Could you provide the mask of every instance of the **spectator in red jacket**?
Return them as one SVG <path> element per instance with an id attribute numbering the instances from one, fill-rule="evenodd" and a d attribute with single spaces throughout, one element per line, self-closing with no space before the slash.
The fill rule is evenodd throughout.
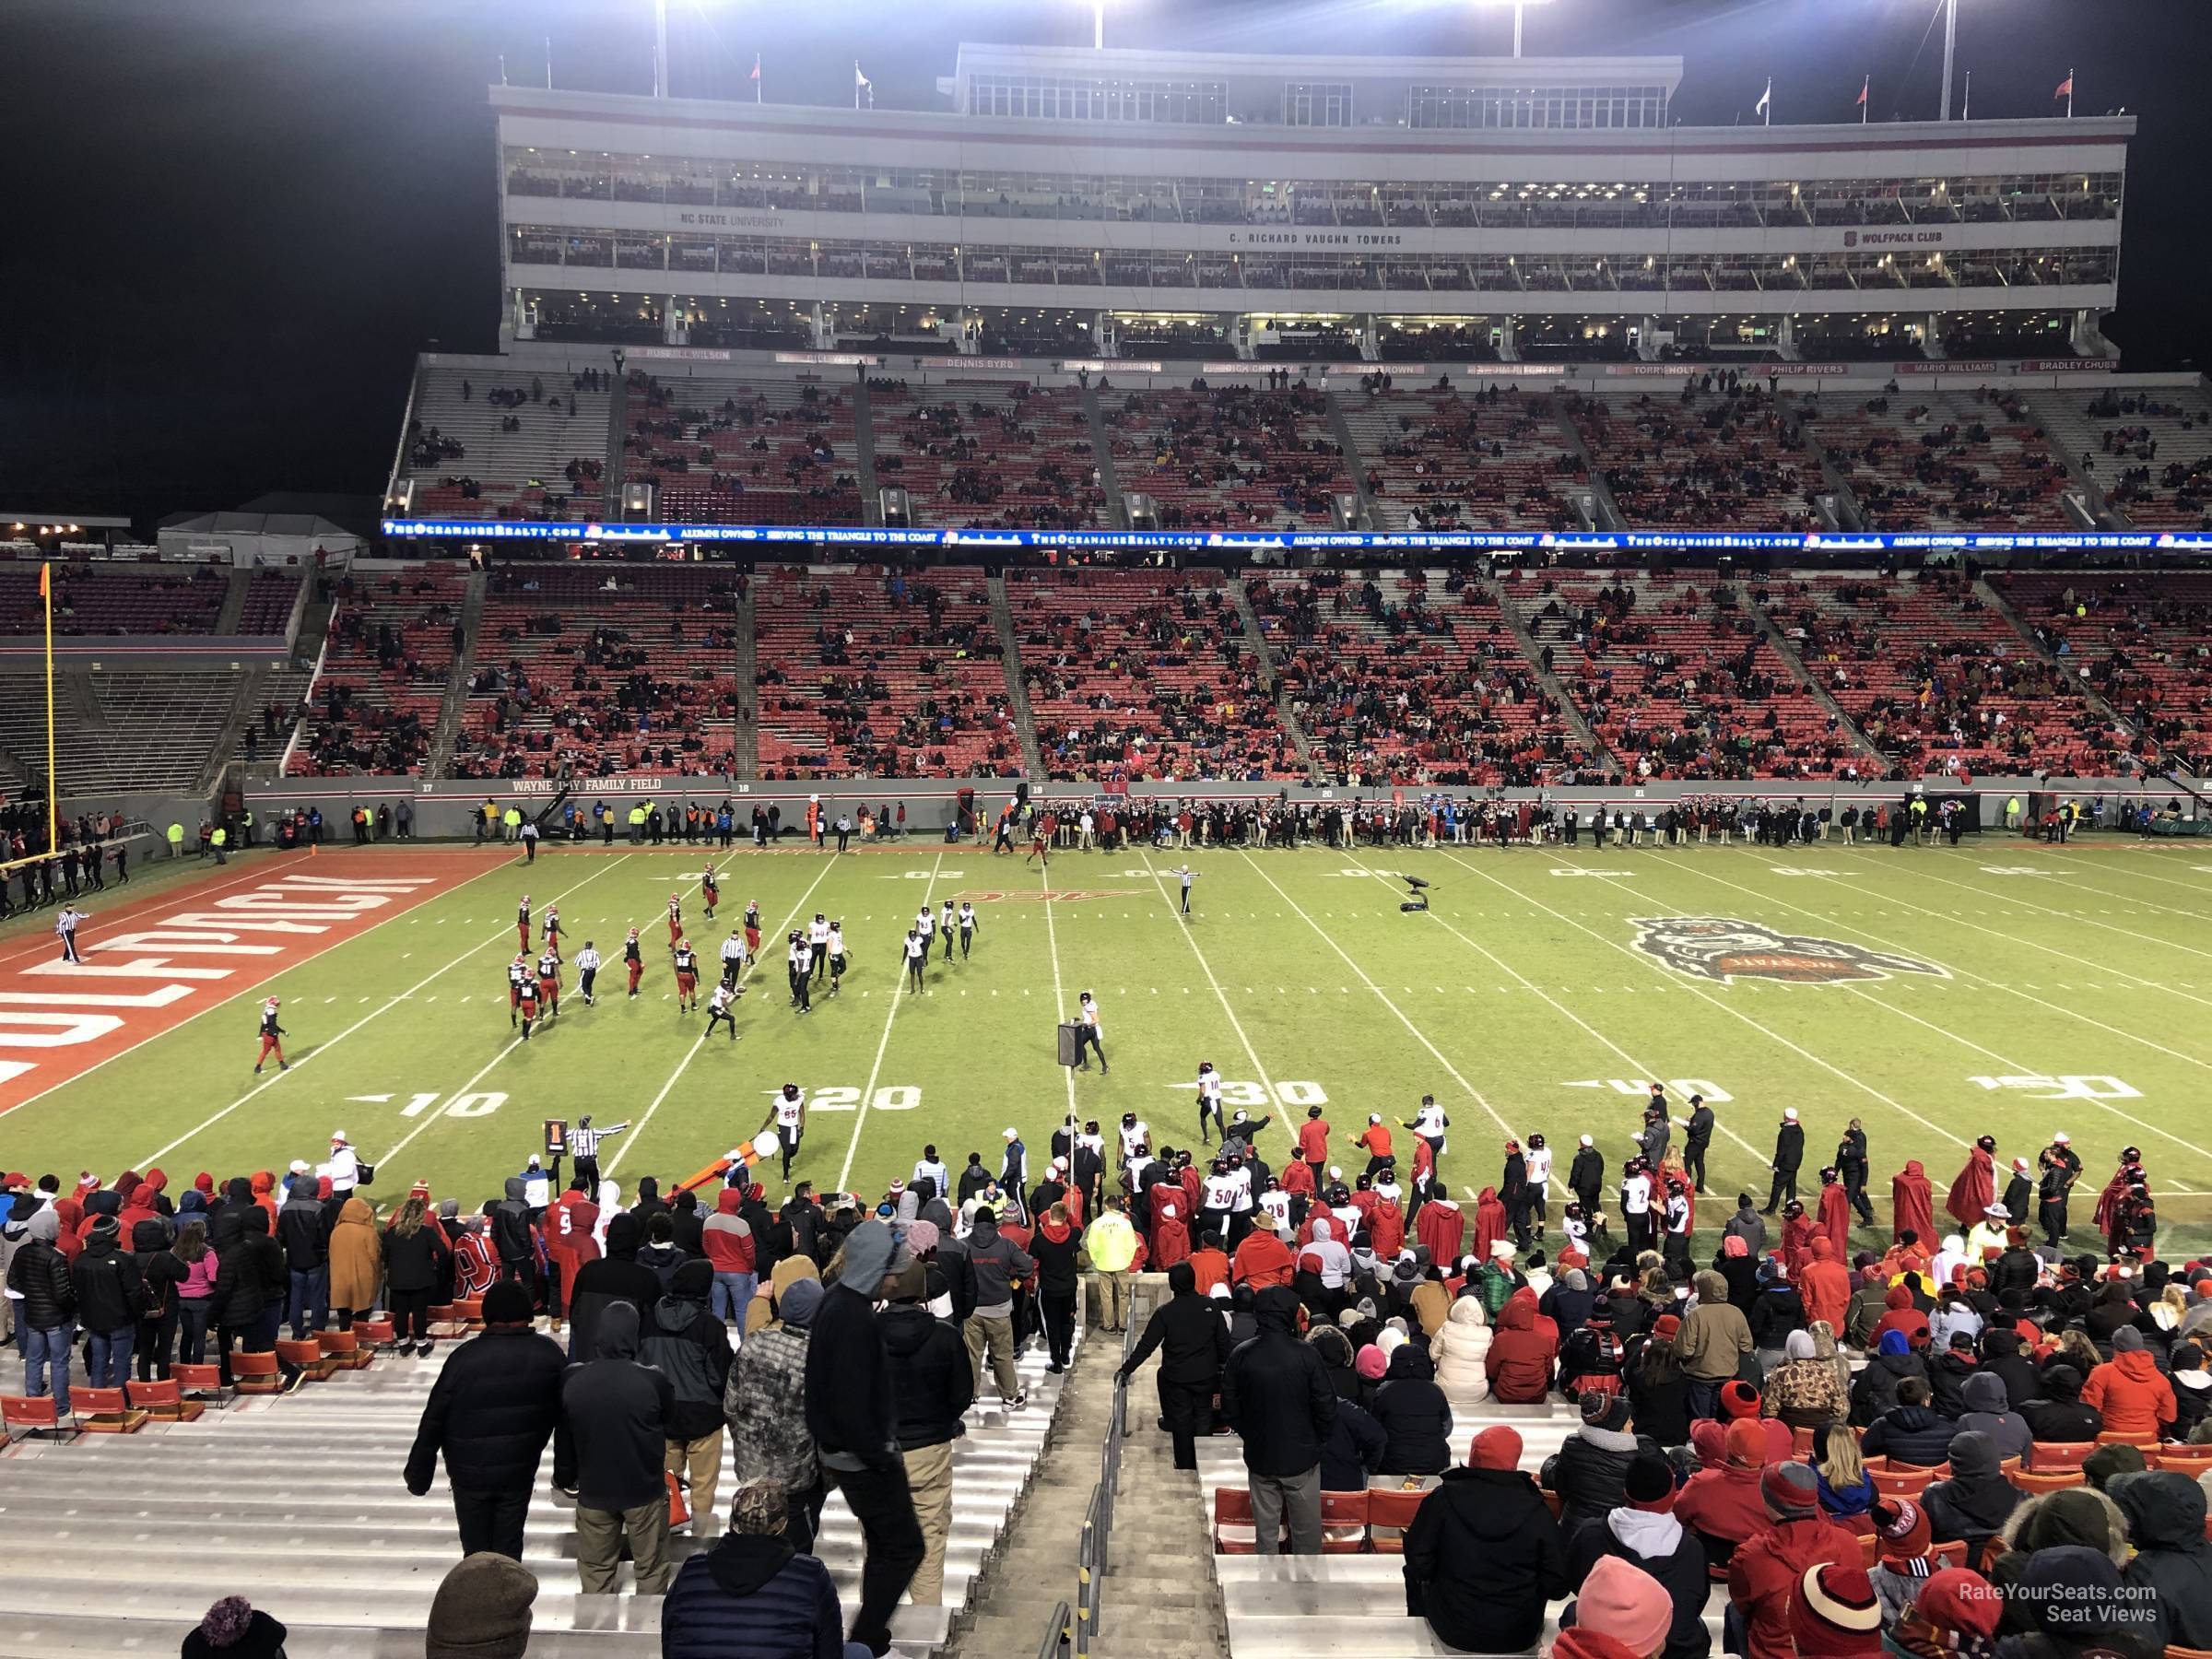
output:
<path id="1" fill-rule="evenodd" d="M 1797 1277 L 1808 1328 L 1817 1322 L 1827 1321 L 1833 1334 L 1845 1330 L 1853 1284 L 1851 1273 L 1826 1235 L 1813 1239 L 1808 1260 Z"/>
<path id="2" fill-rule="evenodd" d="M 1677 1499 L 1673 1512 L 1677 1521 L 1700 1538 L 1712 1565 L 1727 1565 L 1736 1548 L 1767 1526 L 1769 1516 L 1759 1485 L 1769 1453 L 1769 1441 L 1759 1420 L 1740 1419 L 1724 1427 L 1713 1419 L 1695 1423 L 1691 1439 L 1704 1466 L 1692 1476 Z"/>
<path id="3" fill-rule="evenodd" d="M 1298 1160 L 1305 1165 L 1311 1175 L 1314 1189 L 1319 1189 L 1328 1159 L 1330 1126 L 1322 1115 L 1322 1108 L 1317 1105 L 1307 1108 L 1307 1121 L 1297 1130 L 1296 1144 Z"/>
<path id="4" fill-rule="evenodd" d="M 1555 1324 L 1537 1313 L 1537 1299 L 1533 1289 L 1524 1286 L 1511 1295 L 1499 1317 L 1498 1328 L 1484 1359 L 1493 1398 L 1502 1403 L 1529 1404 L 1544 1402 L 1550 1387 L 1558 1345 Z"/>
<path id="5" fill-rule="evenodd" d="M 1256 1291 L 1273 1287 L 1290 1287 L 1296 1273 L 1296 1262 L 1289 1249 L 1274 1231 L 1257 1228 L 1246 1236 L 1234 1253 L 1230 1278 L 1234 1286 L 1249 1285 Z"/>
<path id="6" fill-rule="evenodd" d="M 1740 1640 L 1726 1642 L 1728 1650 L 1752 1659 L 1796 1659 L 1790 1616 L 1806 1571 L 1823 1564 L 1857 1569 L 1862 1556 L 1858 1537 L 1820 1515 L 1815 1471 L 1800 1462 L 1771 1465 L 1762 1472 L 1759 1490 L 1771 1524 L 1737 1547 L 1729 1562 L 1729 1624 L 1741 1630 Z"/>
<path id="7" fill-rule="evenodd" d="M 2174 1422 L 2179 1408 L 2170 1382 L 2158 1369 L 2139 1330 L 2124 1325 L 2114 1333 L 2112 1359 L 2093 1368 L 2082 1389 L 2080 1402 L 2101 1413 L 2107 1433 L 2155 1436 Z"/>
<path id="8" fill-rule="evenodd" d="M 1230 1268 L 1230 1259 L 1220 1247 L 1220 1239 L 1218 1233 L 1209 1232 L 1203 1235 L 1200 1248 L 1190 1254 L 1188 1261 L 1194 1271 L 1197 1294 L 1209 1297 L 1215 1286 L 1228 1284 Z"/>
<path id="9" fill-rule="evenodd" d="M 1911 1287 L 1902 1281 L 1890 1288 L 1885 1299 L 1885 1312 L 1876 1327 L 1873 1340 L 1877 1346 L 1883 1334 L 1894 1330 L 1902 1333 L 1914 1351 L 1925 1349 L 1932 1339 L 1927 1316 L 1916 1307 Z"/>

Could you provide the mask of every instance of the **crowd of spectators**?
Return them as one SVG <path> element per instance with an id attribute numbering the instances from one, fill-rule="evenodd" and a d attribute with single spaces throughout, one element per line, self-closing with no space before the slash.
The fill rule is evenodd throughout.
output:
<path id="1" fill-rule="evenodd" d="M 312 688 L 302 717 L 306 724 L 286 769 L 294 777 L 355 772 L 401 775 L 419 770 L 434 737 L 454 660 L 464 646 L 462 577 L 450 566 L 426 564 L 373 575 L 342 572 L 332 585 L 333 605 L 322 672 Z M 264 721 L 273 739 L 279 721 Z"/>
<path id="2" fill-rule="evenodd" d="M 712 379 L 667 382 L 633 371 L 629 379 L 629 425 L 623 441 L 626 480 L 658 486 L 661 518 L 682 523 L 739 522 L 853 524 L 861 522 L 855 412 L 852 394 L 810 382 L 751 382 Z"/>
<path id="3" fill-rule="evenodd" d="M 1144 493 L 1157 504 L 1159 528 L 1252 528 L 1279 524 L 1327 526 L 1333 522 L 1333 500 L 1355 489 L 1339 444 L 1329 432 L 1327 397 L 1321 390 L 1280 373 L 1265 388 L 1243 384 L 1215 387 L 1199 379 L 1185 391 L 1128 392 L 1103 405 L 1118 479 L 1124 493 Z"/>
<path id="4" fill-rule="evenodd" d="M 1688 383 L 1669 400 L 1640 394 L 1617 414 L 1607 400 L 1576 394 L 1566 398 L 1567 409 L 1625 523 L 1636 528 L 1668 526 L 1789 530 L 1805 528 L 1810 522 L 1809 500 L 1820 480 L 1806 456 L 1801 425 L 1818 411 L 1810 400 L 1793 405 L 1729 371 L 1716 394 Z"/>

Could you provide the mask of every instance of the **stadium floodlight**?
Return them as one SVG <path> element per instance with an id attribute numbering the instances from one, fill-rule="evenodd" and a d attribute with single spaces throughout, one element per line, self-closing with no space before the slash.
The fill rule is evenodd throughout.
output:
<path id="1" fill-rule="evenodd" d="M 1551 0 L 1467 0 L 1477 7 L 1493 9 L 1505 6 L 1511 6 L 1513 20 L 1512 56 L 1517 59 L 1523 55 L 1523 31 L 1525 9 L 1530 6 L 1548 4 Z"/>

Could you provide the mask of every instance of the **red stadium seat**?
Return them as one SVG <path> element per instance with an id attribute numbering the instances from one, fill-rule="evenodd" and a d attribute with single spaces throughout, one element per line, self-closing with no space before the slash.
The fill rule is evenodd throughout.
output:
<path id="1" fill-rule="evenodd" d="M 131 1406 L 124 1388 L 82 1386 L 72 1389 L 72 1407 L 81 1428 L 90 1433 L 129 1433 L 137 1431 L 148 1418 L 148 1412 Z"/>
<path id="2" fill-rule="evenodd" d="M 1368 1494 L 1368 1516 L 1372 1549 L 1378 1553 L 1403 1553 L 1403 1533 L 1409 1527 L 1427 1492 L 1371 1488 Z"/>
<path id="3" fill-rule="evenodd" d="M 2085 1485 L 2086 1477 L 2079 1466 L 2047 1471 L 2021 1470 L 2011 1477 L 2012 1483 L 2023 1492 L 2032 1495 Z"/>
<path id="4" fill-rule="evenodd" d="M 338 1359 L 322 1347 L 318 1337 L 303 1339 L 278 1338 L 275 1352 L 280 1361 L 298 1367 L 310 1381 L 325 1381 L 338 1370 Z"/>
<path id="5" fill-rule="evenodd" d="M 184 1422 L 194 1421 L 205 1413 L 206 1406 L 200 1401 L 184 1399 L 181 1382 L 173 1376 L 169 1379 L 127 1383 L 128 1398 L 132 1406 L 145 1410 L 149 1416 L 158 1420 Z"/>
<path id="6" fill-rule="evenodd" d="M 229 1356 L 229 1362 L 235 1391 L 241 1394 L 272 1394 L 280 1391 L 282 1383 L 276 1353 L 271 1352 L 238 1352 Z"/>
<path id="7" fill-rule="evenodd" d="M 362 1348 L 360 1338 L 356 1331 L 317 1331 L 314 1338 L 322 1359 L 330 1362 L 332 1370 L 360 1370 L 371 1363 L 372 1356 Z"/>
<path id="8" fill-rule="evenodd" d="M 81 1430 L 75 1423 L 62 1421 L 52 1396 L 0 1395 L 0 1420 L 14 1437 L 65 1441 L 75 1440 Z"/>
<path id="9" fill-rule="evenodd" d="M 1371 1495 L 1365 1490 L 1355 1492 L 1324 1492 L 1320 1495 L 1324 1554 L 1351 1554 L 1365 1553 Z"/>
<path id="10" fill-rule="evenodd" d="M 1258 1553 L 1253 1515 L 1248 1488 L 1237 1485 L 1215 1488 L 1213 1505 L 1213 1538 L 1216 1554 L 1248 1555 Z M 1279 1539 L 1271 1541 L 1265 1553 L 1274 1554 L 1279 1547 Z"/>
<path id="11" fill-rule="evenodd" d="M 2031 1442 L 2028 1454 L 2028 1469 L 2038 1474 L 2068 1469 L 2078 1469 L 2096 1446 L 2091 1442 Z"/>

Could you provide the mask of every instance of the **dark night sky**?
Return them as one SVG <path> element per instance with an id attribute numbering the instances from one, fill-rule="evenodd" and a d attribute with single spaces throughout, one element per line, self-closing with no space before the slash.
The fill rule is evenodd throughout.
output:
<path id="1" fill-rule="evenodd" d="M 518 84 L 541 81 L 547 36 L 559 87 L 649 91 L 652 8 L 646 0 L 15 0 L 7 26 L 12 107 L 8 236 L 0 262 L 9 324 L 0 335 L 0 503 L 16 508 L 155 514 L 229 505 L 264 490 L 373 493 L 389 465 L 413 353 L 435 339 L 450 349 L 493 349 L 498 307 L 494 149 L 485 89 L 505 64 Z M 2201 88 L 2212 26 L 2206 0 L 1961 0 L 1959 65 L 1975 70 L 1975 111 L 1988 115 L 2055 113 L 2049 90 L 2074 65 L 2085 115 L 2124 106 L 2143 119 L 2132 156 L 2120 310 L 2110 324 L 2132 368 L 2212 362 L 2204 297 L 2212 104 Z M 1936 0 L 1560 0 L 1530 12 L 1529 53 L 1671 53 L 1687 60 L 1676 115 L 1688 124 L 1744 120 L 1770 72 L 1782 119 L 1850 120 L 1862 73 L 1875 76 L 1874 117 L 1934 112 L 1941 56 Z M 756 50 L 776 100 L 845 102 L 858 54 L 886 106 L 931 108 L 959 40 L 1088 42 L 1088 4 L 998 1 L 765 6 L 731 0 L 673 0 L 673 89 L 678 96 L 742 97 Z M 1108 43 L 1243 50 L 1503 53 L 1508 26 L 1447 0 L 1113 0 Z"/>

